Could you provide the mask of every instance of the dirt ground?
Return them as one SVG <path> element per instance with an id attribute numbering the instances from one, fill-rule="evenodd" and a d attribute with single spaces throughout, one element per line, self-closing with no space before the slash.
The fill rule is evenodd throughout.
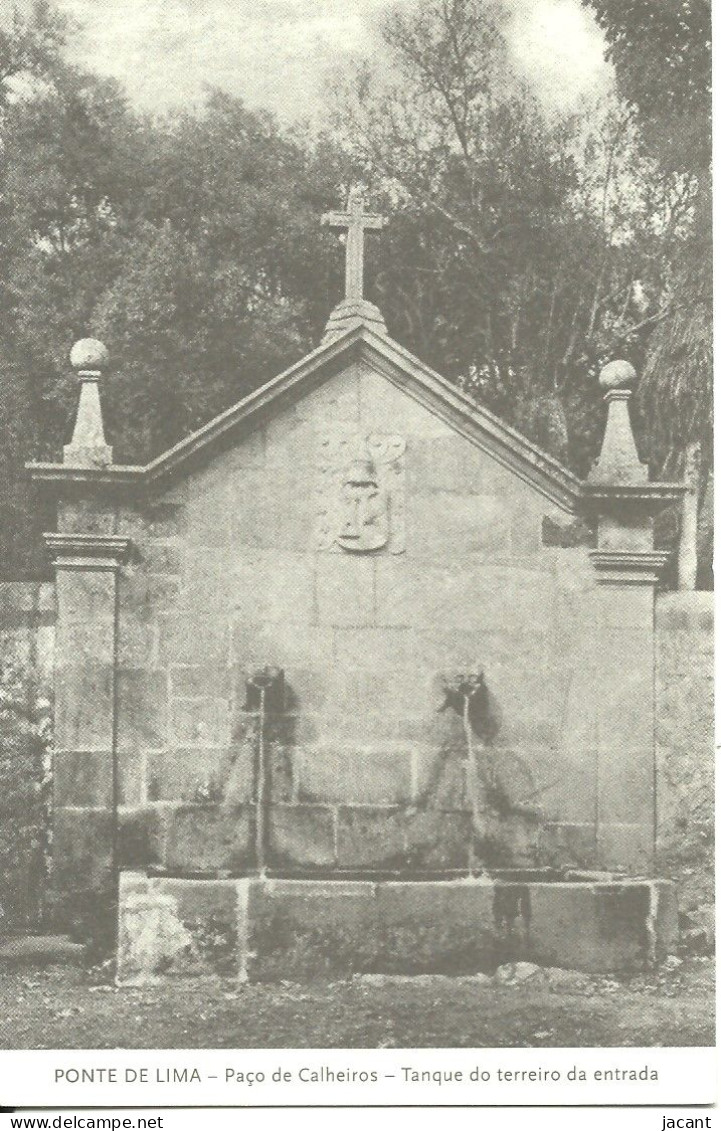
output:
<path id="1" fill-rule="evenodd" d="M 558 978 L 557 984 L 540 974 L 524 982 L 430 977 L 407 980 L 364 977 L 335 983 L 233 985 L 219 980 L 176 981 L 140 988 L 115 988 L 104 970 L 60 969 L 0 971 L 0 1048 L 327 1048 L 701 1046 L 714 1044 L 714 1002 L 712 961 L 693 957 L 676 968 L 623 980 L 609 977 Z"/>

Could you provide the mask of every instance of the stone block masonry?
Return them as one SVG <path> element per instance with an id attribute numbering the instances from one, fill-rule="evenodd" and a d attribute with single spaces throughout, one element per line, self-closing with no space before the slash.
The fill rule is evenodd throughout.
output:
<path id="1" fill-rule="evenodd" d="M 713 902 L 714 896 L 714 684 L 713 640 L 714 600 L 711 592 L 660 593 L 657 603 L 655 641 L 656 675 L 655 696 L 656 708 L 657 868 L 677 881 L 680 909 L 689 914 Z"/>
<path id="2" fill-rule="evenodd" d="M 114 904 L 119 837 L 117 814 L 121 776 L 127 782 L 127 766 L 119 767 L 115 714 L 117 686 L 117 574 L 128 550 L 128 539 L 111 534 L 79 534 L 64 532 L 44 536 L 56 568 L 57 625 L 55 663 L 55 728 L 53 754 L 54 792 L 52 897 L 56 924 L 66 930 L 110 942 L 112 926 L 108 914 Z"/>
<path id="3" fill-rule="evenodd" d="M 52 796 L 51 757 L 53 680 L 55 626 L 55 596 L 52 585 L 32 582 L 6 582 L 0 585 L 0 932 L 41 927 L 44 918 L 50 842 L 49 823 Z"/>
<path id="4" fill-rule="evenodd" d="M 167 976 L 219 973 L 245 981 L 346 975 L 356 972 L 437 972 L 453 974 L 491 971 L 506 962 L 522 960 L 586 971 L 642 970 L 664 959 L 677 943 L 677 918 L 672 885 L 664 881 L 568 882 L 491 880 L 371 882 L 340 880 L 311 881 L 250 879 L 224 880 L 150 879 L 139 873 L 121 873 L 117 980 L 121 985 L 140 984 Z"/>
<path id="5" fill-rule="evenodd" d="M 683 495 L 683 485 L 650 483 L 636 448 L 628 408 L 636 373 L 628 362 L 612 362 L 598 375 L 608 412 L 601 452 L 585 484 L 388 339 L 381 313 L 363 298 L 363 230 L 383 223 L 365 213 L 356 192 L 346 214 L 330 214 L 330 226 L 348 231 L 346 298 L 333 312 L 320 348 L 143 468 L 115 465 L 104 431 L 99 386 L 108 351 L 94 338 L 76 343 L 70 356 L 81 386 L 74 431 L 61 465 L 32 464 L 32 475 L 58 498 L 58 530 L 44 536 L 57 573 L 53 840 L 56 924 L 110 943 L 120 876 L 120 966 L 126 975 L 176 961 L 202 967 L 206 953 L 223 952 L 240 975 L 254 954 L 292 967 L 295 952 L 320 951 L 330 966 L 342 954 L 352 963 L 483 965 L 503 946 L 507 958 L 539 954 L 560 965 L 573 947 L 590 969 L 640 965 L 660 956 L 673 915 L 657 881 L 557 886 L 469 879 L 492 870 L 595 867 L 631 876 L 653 871 L 657 846 L 654 616 L 656 583 L 668 555 L 653 550 L 653 513 Z M 678 737 L 668 729 L 664 772 L 679 768 Z M 345 877 L 286 887 L 279 876 Z M 210 884 L 195 907 L 194 876 Z M 402 876 L 400 885 L 359 881 Z M 565 536 L 574 523 L 590 536 Z M 448 873 L 468 880 L 442 886 Z"/>
<path id="6" fill-rule="evenodd" d="M 360 301 L 327 338 L 322 349 L 143 469 L 111 466 L 96 395 L 85 397 L 99 447 L 96 460 L 82 443 L 68 446 L 63 467 L 35 469 L 59 491 L 58 533 L 46 536 L 57 571 L 55 818 L 58 906 L 78 918 L 111 897 L 118 869 L 151 869 L 156 876 L 228 878 L 251 874 L 476 874 L 484 868 L 603 868 L 634 875 L 653 870 L 656 839 L 654 716 L 654 584 L 666 558 L 652 549 L 651 513 L 680 494 L 678 485 L 649 484 L 635 448 L 627 411 L 629 366 L 603 371 L 610 417 L 600 458 L 585 486 L 382 337 Z M 262 713 L 258 680 L 273 670 L 284 675 Z M 597 536 L 548 538 L 575 522 Z M 81 351 L 103 361 L 104 347 L 91 341 Z M 82 371 L 81 382 L 96 389 L 98 373 Z M 157 914 L 159 930 L 170 908 L 165 894 Z"/>
<path id="7" fill-rule="evenodd" d="M 443 705 L 443 675 L 483 668 L 501 725 L 493 748 L 478 754 L 493 764 L 494 782 L 502 784 L 505 807 L 529 807 L 563 830 L 595 820 L 597 778 L 577 767 L 595 764 L 593 728 L 584 732 L 571 682 L 584 657 L 579 649 L 596 624 L 589 595 L 596 583 L 584 548 L 550 549 L 542 545 L 543 516 L 564 514 L 379 374 L 356 363 L 189 476 L 182 485 L 117 513 L 117 529 L 134 540 L 132 557 L 119 578 L 117 743 L 128 811 L 156 812 L 165 834 L 157 843 L 162 867 L 189 867 L 187 805 L 197 805 L 203 845 L 197 868 L 240 868 L 254 786 L 257 735 L 246 702 L 246 679 L 266 664 L 283 668 L 286 686 L 285 717 L 268 736 L 270 785 L 269 862 L 276 868 L 382 867 L 464 868 L 475 859 L 467 743 L 458 714 Z M 393 490 L 403 497 L 404 540 L 363 555 L 318 548 L 315 517 L 328 483 L 318 466 L 319 436 L 386 435 L 389 419 L 403 440 L 402 479 Z M 535 863 L 541 840 L 517 817 L 506 829 L 489 812 L 485 840 L 494 860 L 510 853 L 508 863 Z M 557 835 L 555 853 L 573 866 L 587 861 L 573 854 L 574 837 Z M 231 812 L 239 814 L 238 840 L 226 833 Z"/>

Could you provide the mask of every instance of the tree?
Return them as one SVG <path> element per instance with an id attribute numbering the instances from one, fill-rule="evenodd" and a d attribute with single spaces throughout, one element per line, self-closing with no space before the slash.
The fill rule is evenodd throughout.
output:
<path id="1" fill-rule="evenodd" d="M 685 181 L 691 188 L 693 208 L 685 239 L 665 253 L 667 280 L 664 308 L 667 316 L 659 322 L 649 341 L 640 390 L 650 431 L 653 462 L 658 473 L 677 475 L 687 473 L 697 488 L 699 511 L 710 510 L 708 489 L 712 480 L 712 356 L 711 203 L 711 5 L 710 0 L 583 0 L 594 12 L 606 36 L 608 57 L 614 62 L 619 88 L 632 107 L 643 143 L 669 181 Z M 701 551 L 699 584 L 712 585 L 710 522 L 708 518 Z"/>
<path id="2" fill-rule="evenodd" d="M 136 458 L 152 456 L 274 375 L 315 344 L 328 311 L 328 239 L 319 227 L 319 214 L 335 202 L 337 169 L 332 152 L 281 132 L 272 117 L 248 111 L 239 100 L 215 91 L 201 114 L 176 116 L 155 127 L 155 152 L 138 223 L 120 270 L 95 307 L 91 323 L 122 363 L 108 408 L 121 452 Z"/>
<path id="3" fill-rule="evenodd" d="M 688 169 L 707 171 L 710 158 L 711 34 L 711 0 L 582 0 L 593 12 L 606 37 L 608 57 L 614 65 L 620 93 L 637 111 L 638 121 L 646 143 L 658 159 L 671 170 Z"/>
<path id="4" fill-rule="evenodd" d="M 504 37 L 507 6 L 486 0 L 437 0 L 392 12 L 383 27 L 383 39 L 392 64 L 376 73 L 367 65 L 341 94 L 339 125 L 350 142 L 356 165 L 386 198 L 394 214 L 389 255 L 377 281 L 392 329 L 404 342 L 546 448 L 584 473 L 597 446 L 600 412 L 595 376 L 599 364 L 621 349 L 633 355 L 640 353 L 657 311 L 652 305 L 661 289 L 653 265 L 662 242 L 674 243 L 683 208 L 668 209 L 651 224 L 645 211 L 651 187 L 641 188 L 650 165 L 639 153 L 630 116 L 614 103 L 593 124 L 577 115 L 551 121 L 513 67 Z"/>
<path id="5" fill-rule="evenodd" d="M 70 27 L 70 21 L 45 0 L 34 0 L 29 16 L 24 16 L 17 6 L 12 9 L 8 28 L 0 28 L 0 110 L 6 104 L 11 94 L 13 82 L 21 78 L 43 79 L 51 76 L 62 54 Z"/>
<path id="6" fill-rule="evenodd" d="M 32 455 L 53 458 L 67 438 L 78 390 L 66 358 L 73 340 L 91 333 L 105 337 L 116 364 L 102 388 L 108 431 L 118 458 L 137 462 L 151 457 L 258 385 L 314 344 L 329 305 L 331 260 L 338 260 L 332 239 L 319 228 L 318 216 L 336 201 L 340 166 L 330 145 L 282 132 L 269 116 L 248 112 L 237 99 L 211 94 L 204 112 L 155 121 L 133 114 L 117 85 L 77 70 L 58 59 L 53 74 L 8 101 L 2 121 L 3 162 L 0 168 L 0 414 L 4 427 L 2 511 L 5 573 L 25 572 L 44 559 L 38 535 L 47 522 L 23 477 L 23 462 Z"/>
<path id="7" fill-rule="evenodd" d="M 641 116 L 614 102 L 601 114 L 551 120 L 514 70 L 505 42 L 506 5 L 499 0 L 431 0 L 390 13 L 383 31 L 389 69 L 364 67 L 341 97 L 337 131 L 331 139 L 281 129 L 269 115 L 249 111 L 239 100 L 215 92 L 200 112 L 152 120 L 131 111 L 119 86 L 69 66 L 63 56 L 64 24 L 44 3 L 0 39 L 0 59 L 9 60 L 0 113 L 0 414 L 7 442 L 1 457 L 11 489 L 1 504 L 14 568 L 25 568 L 40 551 L 24 534 L 35 509 L 20 482 L 22 462 L 30 455 L 54 456 L 67 435 L 78 392 L 66 360 L 72 340 L 92 332 L 106 339 L 116 364 L 103 387 L 109 435 L 119 459 L 147 459 L 252 389 L 317 342 L 328 311 L 340 293 L 340 259 L 334 239 L 320 230 L 319 217 L 360 176 L 392 217 L 389 233 L 371 252 L 369 279 L 395 336 L 514 425 L 584 474 L 597 450 L 602 417 L 595 377 L 599 364 L 620 351 L 641 365 L 653 330 L 683 318 L 668 270 L 684 246 L 698 177 L 695 171 L 662 169 L 642 131 Z M 23 66 L 34 81 L 16 85 Z"/>
<path id="8" fill-rule="evenodd" d="M 0 450 L 0 527 L 3 535 L 0 550 L 0 565 L 6 576 L 37 571 L 38 565 L 28 547 L 38 547 L 33 535 L 46 519 L 41 502 L 25 481 L 22 469 L 23 454 L 28 451 L 37 432 L 33 410 L 34 392 L 28 373 L 22 362 L 12 324 L 13 300 L 9 283 L 12 273 L 13 255 L 18 250 L 17 231 L 12 222 L 13 208 L 7 185 L 9 166 L 7 127 L 12 108 L 14 87 L 22 80 L 32 85 L 48 79 L 61 56 L 70 22 L 42 0 L 35 0 L 27 17 L 16 7 L 11 11 L 8 27 L 0 27 L 0 434 L 4 438 Z"/>

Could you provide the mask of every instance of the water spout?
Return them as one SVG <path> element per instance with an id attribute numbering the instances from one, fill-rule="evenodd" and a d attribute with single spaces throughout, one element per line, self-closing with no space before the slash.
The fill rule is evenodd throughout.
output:
<path id="1" fill-rule="evenodd" d="M 485 748 L 495 735 L 498 725 L 491 706 L 490 697 L 482 669 L 473 672 L 455 674 L 443 678 L 444 701 L 441 709 L 452 708 L 461 718 L 465 737 L 468 792 L 470 797 L 473 831 L 480 841 L 486 840 L 488 833 L 488 809 L 490 801 L 492 807 L 499 791 L 493 768 L 487 758 L 483 759 L 482 771 L 477 749 L 478 741 Z M 477 866 L 472 850 L 468 868 L 475 872 Z"/>
<path id="2" fill-rule="evenodd" d="M 280 669 L 273 667 L 266 667 L 252 674 L 246 683 L 247 705 L 250 709 L 255 709 L 257 720 L 257 733 L 255 779 L 255 870 L 259 876 L 265 876 L 267 869 L 268 787 L 268 771 L 266 747 L 266 731 L 267 715 L 269 710 L 282 710 L 284 695 L 284 673 Z"/>

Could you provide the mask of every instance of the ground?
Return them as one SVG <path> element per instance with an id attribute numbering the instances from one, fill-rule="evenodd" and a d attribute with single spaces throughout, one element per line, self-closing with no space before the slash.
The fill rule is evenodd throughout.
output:
<path id="1" fill-rule="evenodd" d="M 235 985 L 221 980 L 173 981 L 141 988 L 116 988 L 104 971 L 62 968 L 0 971 L 0 1047 L 19 1049 L 48 1048 L 323 1048 L 711 1046 L 714 1042 L 714 1003 L 712 963 L 708 958 L 690 958 L 677 968 L 668 966 L 655 974 L 624 979 L 595 976 L 575 980 L 562 971 L 555 983 L 540 975 L 506 985 L 497 981 L 431 977 L 403 980 L 368 977 L 333 983 Z"/>

